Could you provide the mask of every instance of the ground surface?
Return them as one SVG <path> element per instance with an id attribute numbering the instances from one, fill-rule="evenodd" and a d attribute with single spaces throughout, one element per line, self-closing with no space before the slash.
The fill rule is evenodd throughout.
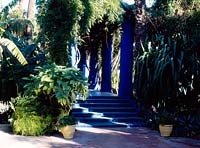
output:
<path id="1" fill-rule="evenodd" d="M 146 128 L 103 128 L 78 128 L 72 140 L 67 140 L 61 137 L 63 135 L 58 134 L 51 136 L 42 136 L 38 137 L 24 136 L 14 135 L 6 131 L 4 126 L 0 124 L 0 148 L 200 148 L 200 140 L 198 140 L 187 138 L 181 138 L 173 137 L 167 138 L 161 137 L 157 131 L 153 131 Z"/>

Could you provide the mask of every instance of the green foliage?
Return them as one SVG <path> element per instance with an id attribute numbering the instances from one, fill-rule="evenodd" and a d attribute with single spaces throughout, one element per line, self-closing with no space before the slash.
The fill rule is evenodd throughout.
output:
<path id="1" fill-rule="evenodd" d="M 70 61 L 69 60 L 68 53 L 69 55 L 68 47 L 69 45 L 77 35 L 79 28 L 78 21 L 80 20 L 83 10 L 80 0 L 74 0 L 70 1 L 62 0 L 50 0 L 45 2 L 46 7 L 46 11 L 42 11 L 43 15 L 45 16 L 41 17 L 42 24 L 43 23 L 41 27 L 43 27 L 42 33 L 46 35 L 45 36 L 48 42 L 48 46 L 50 53 L 51 58 L 54 63 L 61 65 L 68 65 Z"/>
<path id="2" fill-rule="evenodd" d="M 159 124 L 164 125 L 171 125 L 169 124 L 173 125 L 174 123 L 174 116 L 168 112 L 164 111 L 160 113 L 159 116 Z"/>
<path id="3" fill-rule="evenodd" d="M 58 127 L 62 127 L 68 125 L 75 125 L 76 123 L 76 118 L 73 116 L 65 116 L 61 117 L 58 121 Z"/>
<path id="4" fill-rule="evenodd" d="M 4 27 L 5 31 L 3 35 L 4 38 L 7 38 L 13 41 L 19 48 L 23 48 L 25 46 L 30 44 L 30 43 L 29 39 L 30 41 L 32 38 L 32 34 L 34 27 L 31 21 L 27 19 L 26 19 L 14 18 L 16 19 L 11 19 L 6 22 L 5 21 L 6 26 L 5 29 Z"/>
<path id="5" fill-rule="evenodd" d="M 99 23 L 105 22 L 107 24 L 111 24 L 120 23 L 122 16 L 123 11 L 118 0 L 108 0 L 110 1 L 105 0 L 101 1 L 94 0 L 88 1 L 90 0 L 75 0 L 71 1 L 59 0 L 50 0 L 46 1 L 42 0 L 37 0 L 37 6 L 39 10 L 38 18 L 38 22 L 41 27 L 41 31 L 39 37 L 43 45 L 49 49 L 50 55 L 53 62 L 60 65 L 68 65 L 70 62 L 70 58 L 69 45 L 75 38 L 79 38 L 80 35 L 84 37 L 86 34 L 90 33 L 91 28 L 95 25 Z"/>
<path id="6" fill-rule="evenodd" d="M 15 44 L 10 40 L 5 38 L 1 38 L 0 41 L 0 46 L 1 46 L 0 48 L 1 52 L 0 50 L 1 54 L 3 51 L 7 53 L 8 54 L 12 54 L 15 58 L 16 56 L 16 58 L 20 63 L 24 65 L 27 64 L 28 64 L 25 58 L 21 52 Z"/>
<path id="7" fill-rule="evenodd" d="M 32 94 L 36 96 L 44 95 L 48 101 L 54 100 L 55 101 L 59 103 L 67 113 L 72 109 L 72 105 L 79 99 L 85 100 L 87 96 L 88 89 L 87 85 L 88 87 L 87 79 L 83 77 L 81 72 L 77 69 L 73 68 L 67 68 L 64 66 L 59 66 L 55 64 L 50 64 L 52 65 L 46 65 L 42 67 L 38 68 L 39 74 L 37 75 L 32 75 L 27 79 L 31 82 L 25 85 L 25 90 L 26 88 L 25 94 Z"/>
<path id="8" fill-rule="evenodd" d="M 187 114 L 187 115 L 178 116 L 175 123 L 176 123 L 175 125 L 176 129 L 174 133 L 177 137 L 177 135 L 180 136 L 180 135 L 183 136 L 190 136 L 188 137 L 194 136 L 198 136 L 200 133 L 200 116 L 198 115 L 194 116 L 196 115 Z"/>
<path id="9" fill-rule="evenodd" d="M 44 135 L 46 131 L 45 131 L 47 127 L 49 122 L 51 122 L 47 119 L 45 119 L 40 116 L 29 114 L 23 114 L 24 117 L 18 119 L 13 122 L 13 130 L 15 134 L 18 134 L 26 136 L 35 136 Z"/>
<path id="10" fill-rule="evenodd" d="M 46 132 L 51 132 L 54 128 L 54 126 L 60 116 L 68 116 L 73 104 L 79 99 L 85 100 L 87 96 L 88 87 L 87 79 L 83 77 L 81 72 L 77 69 L 73 68 L 66 68 L 66 66 L 59 66 L 55 64 L 47 65 L 41 67 L 37 67 L 38 75 L 31 75 L 30 77 L 24 78 L 28 83 L 24 86 L 25 92 L 25 96 L 23 97 L 20 96 L 12 100 L 14 108 L 13 120 L 13 131 L 18 134 L 27 135 L 40 135 L 48 133 Z M 73 119 L 70 117 L 64 117 L 63 120 L 67 118 Z M 72 120 L 69 121 L 72 122 Z"/>
<path id="11" fill-rule="evenodd" d="M 5 22 L 5 26 L 3 26 L 4 30 L 2 28 L 2 37 L 4 37 L 0 39 L 1 44 L 0 48 L 1 72 L 1 76 L 4 80 L 1 81 L 1 98 L 10 100 L 10 96 L 14 97 L 17 95 L 8 95 L 7 90 L 9 86 L 10 89 L 12 85 L 12 91 L 10 92 L 18 93 L 16 92 L 21 93 L 24 82 L 21 78 L 27 76 L 31 73 L 35 73 L 34 69 L 36 65 L 37 66 L 46 63 L 45 50 L 41 51 L 37 45 L 38 44 L 32 44 L 32 37 L 33 25 L 29 20 L 25 19 L 12 19 Z M 8 80 L 12 80 L 13 82 L 11 86 L 9 81 Z M 16 85 L 18 86 L 16 89 Z"/>
<path id="12" fill-rule="evenodd" d="M 121 38 L 121 34 L 120 32 L 121 28 L 118 28 L 115 32 L 114 30 L 113 41 L 113 49 L 112 56 L 113 54 L 112 63 L 112 87 L 113 93 L 117 93 L 118 95 L 118 88 L 120 79 L 119 75 L 120 59 L 120 49 L 119 51 L 120 47 Z"/>
<path id="13" fill-rule="evenodd" d="M 0 39 L 5 31 L 4 29 L 0 27 Z"/>
<path id="14" fill-rule="evenodd" d="M 138 100 L 142 107 L 140 108 L 144 111 L 144 115 L 148 126 L 155 128 L 157 128 L 160 113 L 164 110 L 170 113 L 174 113 L 176 121 L 175 131 L 180 128 L 181 132 L 185 129 L 180 125 L 184 117 L 183 114 L 187 116 L 198 116 L 200 104 L 199 99 L 200 90 L 199 72 L 199 60 L 200 56 L 199 49 L 200 42 L 199 37 L 200 31 L 199 27 L 200 9 L 199 1 L 193 0 L 192 1 L 184 0 L 179 1 L 173 0 L 161 0 L 157 1 L 151 12 L 151 25 L 149 25 L 148 36 L 144 45 L 143 50 L 140 55 L 136 60 L 136 68 L 135 79 L 136 93 Z M 191 122 L 189 126 L 196 126 L 195 122 Z"/>
<path id="15" fill-rule="evenodd" d="M 147 46 L 148 47 L 143 49 L 143 53 L 136 61 L 136 75 L 135 73 L 137 91 L 138 95 L 146 100 L 148 100 L 152 99 L 151 101 L 155 103 L 158 103 L 155 100 L 173 96 L 174 95 L 176 91 L 176 87 L 180 73 L 182 65 L 184 53 L 181 49 L 184 48 L 184 47 L 186 43 L 182 42 L 184 37 L 185 36 L 177 35 L 176 37 L 172 38 L 164 38 L 164 36 L 157 34 L 153 40 L 153 44 L 149 41 Z"/>
<path id="16" fill-rule="evenodd" d="M 9 4 L 2 9 L 0 13 L 0 20 L 6 20 L 8 17 L 10 9 L 11 9 L 15 6 L 17 5 L 18 1 L 19 0 L 12 0 Z"/>
<path id="17" fill-rule="evenodd" d="M 18 134 L 25 135 L 37 136 L 42 135 L 50 131 L 52 127 L 52 119 L 50 115 L 43 116 L 46 114 L 41 112 L 40 113 L 41 102 L 37 100 L 37 98 L 33 96 L 19 96 L 16 98 L 12 98 L 12 107 L 14 111 L 13 116 L 13 120 L 12 124 L 14 133 Z"/>
<path id="18" fill-rule="evenodd" d="M 163 16 L 167 15 L 169 16 L 173 16 L 178 14 L 179 15 L 190 13 L 194 11 L 199 10 L 200 6 L 200 2 L 197 0 L 178 0 L 180 1 L 174 0 L 156 0 L 156 2 L 155 2 L 153 7 L 152 8 L 152 13 L 157 15 L 158 16 Z"/>

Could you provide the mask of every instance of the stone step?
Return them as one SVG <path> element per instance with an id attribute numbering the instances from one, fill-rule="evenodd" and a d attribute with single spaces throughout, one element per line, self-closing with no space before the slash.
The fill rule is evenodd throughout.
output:
<path id="1" fill-rule="evenodd" d="M 92 112 L 85 113 L 79 112 L 73 112 L 72 110 L 72 114 L 77 117 L 96 117 L 100 116 L 113 117 L 130 117 L 139 115 L 136 113 L 138 112 L 102 112 L 104 113 Z"/>
<path id="2" fill-rule="evenodd" d="M 104 122 L 100 123 L 96 122 L 92 122 L 88 123 L 78 122 L 79 123 L 75 126 L 80 127 L 143 127 L 144 125 L 144 123 L 139 123 L 141 122 L 137 123 L 136 122 L 134 123 L 127 123 L 113 122 Z"/>
<path id="3" fill-rule="evenodd" d="M 76 119 L 78 120 L 76 121 L 79 121 L 84 123 L 97 122 L 101 122 L 99 123 L 105 122 L 103 123 L 108 122 L 112 122 L 113 119 L 108 117 L 99 117 L 91 118 L 93 117 L 89 118 L 91 117 L 87 118 L 81 117 Z"/>
<path id="4" fill-rule="evenodd" d="M 119 102 L 115 103 L 106 103 L 108 102 L 104 103 L 95 103 L 97 102 L 91 103 L 86 102 L 84 103 L 79 103 L 78 105 L 82 107 L 132 107 L 130 103 L 126 102 L 122 103 Z"/>
<path id="5" fill-rule="evenodd" d="M 121 122 L 130 123 L 139 122 L 143 122 L 143 119 L 139 117 L 118 117 L 114 118 L 108 117 L 96 117 L 94 118 L 90 117 L 88 118 L 81 117 L 77 118 L 78 121 L 86 123 L 93 122 Z"/>
<path id="6" fill-rule="evenodd" d="M 77 118 L 78 122 L 77 126 L 80 127 L 133 127 L 144 126 L 144 120 L 138 116 L 138 113 L 135 105 L 129 100 L 125 98 L 121 98 L 117 96 L 89 96 L 86 101 L 83 101 L 79 100 L 73 107 L 72 114 Z"/>
<path id="7" fill-rule="evenodd" d="M 121 97 L 117 96 L 88 96 L 87 100 L 88 99 L 92 99 L 94 100 L 103 99 L 123 99 Z"/>
<path id="8" fill-rule="evenodd" d="M 136 110 L 134 108 L 130 107 L 91 107 L 87 108 L 83 107 L 75 107 L 74 109 L 73 107 L 73 112 L 87 112 L 85 113 L 92 112 L 98 112 L 102 113 L 107 112 L 135 112 Z"/>
<path id="9" fill-rule="evenodd" d="M 88 99 L 84 101 L 80 100 L 79 99 L 78 103 L 129 103 L 129 100 L 125 99 L 109 99 L 102 98 L 98 99 L 94 100 L 96 99 Z"/>

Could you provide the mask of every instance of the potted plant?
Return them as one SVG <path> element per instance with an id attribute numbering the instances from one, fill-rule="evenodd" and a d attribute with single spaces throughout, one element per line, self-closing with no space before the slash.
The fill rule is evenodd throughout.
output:
<path id="1" fill-rule="evenodd" d="M 57 123 L 57 127 L 60 132 L 62 133 L 64 138 L 69 139 L 73 138 L 75 131 L 76 118 L 75 117 L 70 115 L 71 116 L 63 116 L 60 118 L 59 119 Z"/>
<path id="2" fill-rule="evenodd" d="M 168 112 L 164 111 L 160 113 L 159 118 L 159 129 L 161 136 L 167 137 L 171 135 L 173 127 L 173 120 L 174 122 L 173 117 L 173 115 Z"/>
<path id="3" fill-rule="evenodd" d="M 40 98 L 40 102 L 47 104 L 47 105 L 49 109 L 49 114 L 51 114 L 53 119 L 54 124 L 58 123 L 63 126 L 65 122 L 65 125 L 70 122 L 66 121 L 70 119 L 71 123 L 72 119 L 69 115 L 70 111 L 72 110 L 73 104 L 77 102 L 78 98 L 80 100 L 84 100 L 87 98 L 88 92 L 88 85 L 87 78 L 84 77 L 79 69 L 73 68 L 72 67 L 60 66 L 53 63 L 54 64 L 49 64 L 42 67 L 38 67 L 37 72 L 38 70 L 38 75 L 32 75 L 28 78 L 25 79 L 29 81 L 30 82 L 25 85 L 25 94 L 27 95 L 31 95 L 37 96 L 39 100 Z"/>

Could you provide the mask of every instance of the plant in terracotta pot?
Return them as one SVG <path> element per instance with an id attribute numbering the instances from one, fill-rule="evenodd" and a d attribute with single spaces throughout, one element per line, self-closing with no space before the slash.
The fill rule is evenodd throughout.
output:
<path id="1" fill-rule="evenodd" d="M 60 118 L 59 119 L 56 126 L 57 126 L 58 130 L 62 133 L 64 138 L 69 139 L 73 138 L 75 130 L 75 126 L 76 122 L 77 122 L 75 117 L 70 115 L 68 116 L 63 116 Z"/>
<path id="2" fill-rule="evenodd" d="M 173 114 L 168 113 L 170 112 L 164 111 L 160 113 L 159 118 L 159 128 L 161 136 L 168 137 L 166 136 L 170 136 L 173 128 L 174 117 Z"/>
<path id="3" fill-rule="evenodd" d="M 84 100 L 87 98 L 88 94 L 88 85 L 87 78 L 84 77 L 79 69 L 73 68 L 72 67 L 60 66 L 53 63 L 54 64 L 49 64 L 42 67 L 38 67 L 37 69 L 38 73 L 37 75 L 32 75 L 28 78 L 25 79 L 30 82 L 25 85 L 25 94 L 30 95 L 30 94 L 38 97 L 39 100 L 47 105 L 49 109 L 49 114 L 51 114 L 52 115 L 54 124 L 58 123 L 58 121 L 66 121 L 66 119 L 72 118 L 68 116 L 73 107 L 73 104 L 77 102 L 77 100 Z"/>

